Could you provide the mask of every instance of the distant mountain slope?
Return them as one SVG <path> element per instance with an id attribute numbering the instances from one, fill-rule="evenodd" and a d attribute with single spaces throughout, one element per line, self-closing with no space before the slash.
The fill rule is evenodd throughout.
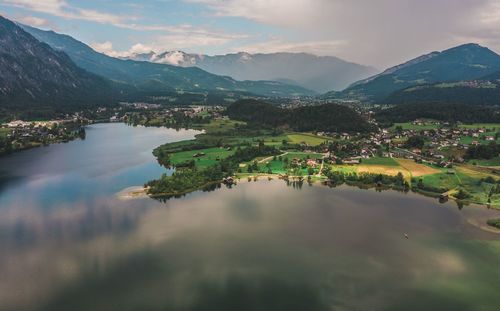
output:
<path id="1" fill-rule="evenodd" d="M 39 40 L 48 44 L 55 49 L 63 51 L 79 66 L 91 72 L 119 82 L 131 84 L 142 90 L 151 91 L 161 91 L 184 90 L 192 91 L 199 90 L 222 90 L 248 92 L 260 95 L 271 96 L 283 96 L 310 95 L 314 92 L 301 87 L 270 81 L 237 81 L 229 77 L 215 75 L 195 67 L 186 68 L 170 65 L 128 60 L 117 59 L 97 52 L 85 44 L 69 36 L 56 33 L 52 31 L 45 31 L 28 26 L 20 25 L 27 31 Z"/>
<path id="2" fill-rule="evenodd" d="M 384 100 L 382 102 L 386 104 L 398 105 L 401 104 L 426 103 L 461 103 L 471 105 L 500 105 L 500 82 L 496 81 L 491 81 L 476 80 L 472 81 L 450 82 L 416 86 L 394 92 Z"/>
<path id="3" fill-rule="evenodd" d="M 94 105 L 105 102 L 110 99 L 111 93 L 110 81 L 90 73 L 76 66 L 66 54 L 54 50 L 46 44 L 39 41 L 12 22 L 0 16 L 0 109 L 5 110 L 14 110 L 19 111 L 29 109 L 33 111 L 51 111 L 55 109 L 71 106 L 84 105 Z"/>
<path id="4" fill-rule="evenodd" d="M 399 105 L 391 108 L 378 111 L 375 116 L 380 125 L 389 125 L 398 122 L 409 122 L 421 118 L 430 119 L 453 122 L 476 123 L 500 123 L 500 110 L 496 107 L 474 106 L 466 104 L 444 103 L 418 103 L 416 104 Z"/>
<path id="5" fill-rule="evenodd" d="M 419 57 L 401 65 L 391 68 L 378 75 L 372 77 L 358 82 L 343 91 L 339 93 L 331 93 L 332 96 L 348 98 L 359 98 L 367 100 L 377 101 L 382 100 L 392 93 L 412 86 L 442 82 L 447 82 L 478 79 L 482 77 L 500 70 L 500 56 L 487 48 L 474 44 L 465 44 L 440 52 L 435 52 Z"/>
<path id="6" fill-rule="evenodd" d="M 284 81 L 291 84 L 295 84 L 322 93 L 332 90 L 341 90 L 359 79 L 370 76 L 378 71 L 374 68 L 345 61 L 336 57 L 326 56 L 317 56 L 305 53 L 282 53 L 260 54 L 239 53 L 213 56 L 193 54 L 188 54 L 181 51 L 170 51 L 159 54 L 152 53 L 136 54 L 129 58 L 134 60 L 168 64 L 186 67 L 196 66 L 211 73 L 228 76 L 238 80 L 267 80 Z"/>

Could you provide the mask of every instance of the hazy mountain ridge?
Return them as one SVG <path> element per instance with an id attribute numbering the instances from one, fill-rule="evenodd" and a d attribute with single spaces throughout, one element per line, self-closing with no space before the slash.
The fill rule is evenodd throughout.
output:
<path id="1" fill-rule="evenodd" d="M 195 66 L 212 73 L 231 77 L 237 80 L 261 80 L 294 81 L 290 83 L 314 90 L 321 93 L 333 89 L 342 90 L 353 82 L 378 72 L 374 68 L 345 61 L 339 58 L 331 56 L 317 56 L 305 53 L 275 53 L 265 54 L 261 53 L 253 54 L 242 52 L 230 54 L 210 56 L 199 54 L 191 54 L 180 51 L 169 51 L 157 54 L 153 52 L 133 55 L 127 58 L 133 60 L 167 64 L 185 67 L 191 67 Z"/>
<path id="2" fill-rule="evenodd" d="M 229 77 L 212 74 L 196 67 L 182 67 L 165 64 L 160 64 L 142 61 L 125 60 L 111 57 L 95 51 L 85 44 L 67 35 L 42 30 L 28 26 L 19 25 L 39 40 L 48 44 L 55 49 L 65 52 L 77 65 L 89 71 L 115 81 L 132 85 L 140 90 L 147 91 L 163 91 L 186 90 L 190 91 L 211 90 L 219 90 L 246 92 L 267 96 L 283 96 L 312 95 L 313 92 L 302 87 L 269 81 L 237 81 Z"/>

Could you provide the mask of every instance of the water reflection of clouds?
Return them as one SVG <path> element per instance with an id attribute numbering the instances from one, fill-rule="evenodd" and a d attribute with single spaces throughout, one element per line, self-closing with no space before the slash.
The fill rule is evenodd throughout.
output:
<path id="1" fill-rule="evenodd" d="M 107 303 L 93 297 L 119 297 L 118 305 L 140 307 L 152 302 L 157 309 L 172 305 L 193 306 L 205 305 L 214 306 L 235 297 L 235 288 L 255 299 L 284 299 L 296 293 L 298 302 L 309 301 L 321 308 L 325 302 L 343 306 L 347 309 L 358 309 L 389 299 L 391 295 L 416 286 L 422 281 L 438 277 L 451 277 L 468 272 L 466 259 L 457 249 L 442 249 L 442 232 L 463 235 L 457 228 L 462 225 L 455 208 L 447 209 L 413 194 L 407 196 L 393 192 L 387 196 L 347 187 L 332 189 L 321 187 L 304 187 L 300 192 L 288 188 L 280 181 L 238 184 L 234 189 L 222 189 L 214 192 L 198 193 L 163 203 L 150 199 L 119 201 L 107 196 L 67 203 L 59 203 L 49 210 L 42 210 L 33 202 L 25 208 L 0 209 L 0 276 L 0 300 L 1 304 L 45 303 L 47 299 L 65 302 L 68 296 L 73 304 L 92 302 L 103 307 Z M 433 234 L 424 236 L 420 232 L 424 228 Z M 402 232 L 409 232 L 411 239 L 404 239 Z M 109 283 L 118 286 L 120 293 Z"/>

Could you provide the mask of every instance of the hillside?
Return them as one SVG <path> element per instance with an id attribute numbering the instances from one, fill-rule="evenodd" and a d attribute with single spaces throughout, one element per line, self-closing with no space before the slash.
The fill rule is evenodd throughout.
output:
<path id="1" fill-rule="evenodd" d="M 488 81 L 477 80 L 473 81 L 468 81 L 440 83 L 416 86 L 394 92 L 381 102 L 387 104 L 394 104 L 429 103 L 459 103 L 471 105 L 500 105 L 500 82 L 496 81 Z"/>
<path id="2" fill-rule="evenodd" d="M 305 53 L 287 53 L 253 54 L 241 52 L 240 53 L 211 56 L 185 53 L 181 51 L 170 51 L 157 54 L 153 52 L 133 55 L 127 59 L 175 65 L 183 67 L 191 67 L 195 66 L 214 74 L 228 76 L 238 80 L 273 80 L 298 85 L 322 93 L 332 90 L 341 90 L 356 81 L 374 74 L 378 71 L 374 68 L 345 61 L 336 57 L 328 56 L 317 56 Z"/>
<path id="3" fill-rule="evenodd" d="M 500 110 L 496 107 L 474 106 L 466 104 L 442 103 L 418 103 L 416 104 L 399 105 L 388 109 L 381 110 L 376 113 L 376 118 L 379 123 L 384 124 L 390 124 L 400 122 L 407 122 L 423 118 L 444 121 L 455 122 L 459 121 L 465 123 L 500 123 Z"/>
<path id="4" fill-rule="evenodd" d="M 30 110 L 30 114 L 37 115 L 45 115 L 57 111 L 61 111 L 70 107 L 95 105 L 109 102 L 112 97 L 111 83 L 105 79 L 90 73 L 76 66 L 66 54 L 54 50 L 47 45 L 39 41 L 12 22 L 0 16 L 0 105 L 3 115 L 8 111 L 23 111 Z"/>
<path id="5" fill-rule="evenodd" d="M 373 101 L 379 101 L 384 99 L 393 92 L 417 85 L 470 80 L 478 79 L 500 70 L 500 56 L 487 48 L 474 44 L 465 44 L 440 52 L 434 52 L 417 58 L 400 65 L 388 69 L 380 74 L 356 83 L 339 93 L 330 93 L 325 96 L 331 96 L 347 98 L 354 98 Z"/>
<path id="6" fill-rule="evenodd" d="M 227 109 L 227 113 L 230 118 L 236 120 L 244 121 L 254 126 L 261 127 L 281 127 L 290 128 L 297 131 L 315 131 L 338 132 L 367 132 L 372 130 L 373 126 L 366 121 L 355 111 L 345 106 L 334 104 L 327 104 L 315 106 L 305 106 L 293 109 L 283 109 L 261 101 L 253 100 L 240 100 L 230 105 Z"/>
<path id="7" fill-rule="evenodd" d="M 140 61 L 126 60 L 111 57 L 95 51 L 85 44 L 67 35 L 59 34 L 52 31 L 45 31 L 28 26 L 22 25 L 20 26 L 39 40 L 48 44 L 55 49 L 65 52 L 79 66 L 91 72 L 121 83 L 130 84 L 143 91 L 164 91 L 185 90 L 189 91 L 218 90 L 246 92 L 267 96 L 285 96 L 312 95 L 313 92 L 302 87 L 271 81 L 237 81 L 229 77 L 215 75 L 195 67 L 184 67 Z"/>

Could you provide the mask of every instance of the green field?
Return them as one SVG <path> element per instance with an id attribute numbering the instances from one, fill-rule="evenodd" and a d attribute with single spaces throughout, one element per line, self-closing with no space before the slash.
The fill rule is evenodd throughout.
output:
<path id="1" fill-rule="evenodd" d="M 289 152 L 283 157 L 287 157 L 290 161 L 291 160 L 295 158 L 300 159 L 308 159 L 306 158 L 315 159 L 321 159 L 323 156 L 323 154 L 319 153 L 315 153 L 297 152 Z"/>
<path id="2" fill-rule="evenodd" d="M 214 164 L 219 160 L 227 157 L 234 154 L 235 150 L 228 150 L 221 148 L 209 148 L 205 149 L 196 150 L 188 151 L 184 151 L 170 154 L 170 158 L 171 164 L 174 165 L 188 161 L 195 160 L 196 166 L 200 168 L 205 168 Z M 198 157 L 193 157 L 194 154 L 202 152 L 206 155 Z"/>
<path id="3" fill-rule="evenodd" d="M 236 126 L 246 124 L 243 122 L 231 120 L 212 120 L 210 123 L 206 124 L 199 125 L 199 127 L 204 129 L 206 133 L 212 134 L 213 133 L 217 133 L 226 132 L 235 128 Z"/>
<path id="4" fill-rule="evenodd" d="M 284 174 L 289 172 L 285 167 L 286 165 L 284 161 L 288 158 L 289 163 L 294 159 L 302 159 L 302 160 L 310 158 L 311 159 L 321 159 L 324 155 L 320 153 L 290 152 L 281 156 L 277 156 L 275 161 L 272 157 L 269 161 L 261 161 L 265 159 L 255 159 L 260 162 L 258 166 L 259 168 L 259 172 L 264 173 L 268 173 L 268 169 L 270 167 L 273 174 Z M 301 171 L 304 176 L 307 175 L 307 168 L 301 169 Z M 254 161 L 248 162 L 250 163 L 245 163 L 245 167 L 246 167 Z M 319 170 L 319 166 L 318 166 L 315 171 L 316 174 Z M 245 168 L 242 169 L 245 171 Z"/>
<path id="5" fill-rule="evenodd" d="M 295 144 L 305 143 L 310 146 L 316 146 L 321 144 L 325 142 L 326 141 L 332 141 L 332 139 L 327 137 L 318 136 L 313 134 L 305 133 L 295 133 L 287 135 L 289 142 Z"/>
<path id="6" fill-rule="evenodd" d="M 406 122 L 404 123 L 395 123 L 391 128 L 393 131 L 397 126 L 401 126 L 404 130 L 426 130 L 435 129 L 439 128 L 439 125 L 435 124 L 431 124 L 415 125 L 410 122 Z"/>
<path id="7" fill-rule="evenodd" d="M 11 129 L 5 128 L 0 128 L 0 137 L 6 137 L 8 133 L 9 134 L 11 131 Z"/>
<path id="8" fill-rule="evenodd" d="M 473 124 L 465 124 L 459 125 L 460 128 L 473 129 L 478 129 L 482 128 L 489 129 L 496 129 L 497 131 L 500 130 L 500 124 L 492 123 L 475 123 Z"/>
<path id="9" fill-rule="evenodd" d="M 372 158 L 366 159 L 362 159 L 362 164 L 370 165 L 374 165 L 393 166 L 395 167 L 400 166 L 393 158 L 378 157 L 374 157 Z"/>
<path id="10" fill-rule="evenodd" d="M 475 160 L 469 161 L 475 163 L 480 166 L 500 166 L 500 157 L 496 157 L 491 159 L 485 160 Z"/>

